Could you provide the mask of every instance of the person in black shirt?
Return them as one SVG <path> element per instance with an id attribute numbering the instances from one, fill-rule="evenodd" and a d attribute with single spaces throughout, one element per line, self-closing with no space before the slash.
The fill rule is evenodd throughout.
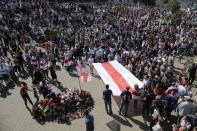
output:
<path id="1" fill-rule="evenodd" d="M 38 68 L 36 68 L 33 74 L 33 84 L 37 85 L 39 82 L 43 81 L 43 76 L 41 72 Z"/>
<path id="2" fill-rule="evenodd" d="M 39 86 L 40 92 L 43 96 L 43 98 L 46 98 L 47 96 L 50 92 L 50 89 L 49 91 L 46 84 L 43 80 L 42 84 L 41 82 Z"/>
<path id="3" fill-rule="evenodd" d="M 194 63 L 188 70 L 189 76 L 189 81 L 191 85 L 193 82 L 194 82 L 196 74 L 196 65 Z"/>
<path id="4" fill-rule="evenodd" d="M 3 54 L 6 58 L 7 56 L 7 52 L 8 50 L 6 46 L 3 46 L 2 51 Z"/>
<path id="5" fill-rule="evenodd" d="M 38 93 L 36 89 L 37 88 L 33 88 L 34 97 L 36 98 L 36 103 L 40 102 L 39 101 L 39 98 Z"/>
<path id="6" fill-rule="evenodd" d="M 126 90 L 122 92 L 120 96 L 122 96 L 122 98 L 121 105 L 119 111 L 119 113 L 120 115 L 124 106 L 125 111 L 124 112 L 124 116 L 127 116 L 127 112 L 129 104 L 129 103 L 132 98 L 131 92 L 129 92 L 130 87 L 126 87 Z"/>
<path id="7" fill-rule="evenodd" d="M 107 89 L 103 91 L 103 97 L 105 105 L 105 107 L 107 114 L 112 114 L 112 110 L 111 97 L 113 95 L 112 90 L 109 89 L 109 85 L 107 83 L 106 88 Z"/>
<path id="8" fill-rule="evenodd" d="M 151 89 L 150 89 L 147 87 L 145 87 L 144 90 L 142 97 L 142 116 L 148 116 L 149 115 L 150 107 L 152 103 L 153 97 L 154 97 L 152 92 Z"/>
<path id="9" fill-rule="evenodd" d="M 52 80 L 57 82 L 57 76 L 55 70 L 55 65 L 53 64 L 52 63 L 49 67 L 49 69 L 51 74 Z"/>
<path id="10" fill-rule="evenodd" d="M 24 66 L 23 67 L 24 61 L 23 54 L 21 50 L 18 50 L 18 52 L 16 56 L 16 58 L 18 61 L 18 63 L 19 67 L 18 67 L 20 72 L 24 72 L 25 71 Z"/>

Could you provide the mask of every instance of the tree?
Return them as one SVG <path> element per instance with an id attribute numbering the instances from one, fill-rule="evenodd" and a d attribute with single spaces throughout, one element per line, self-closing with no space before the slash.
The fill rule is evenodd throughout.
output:
<path id="1" fill-rule="evenodd" d="M 180 7 L 181 9 L 181 6 L 179 2 L 177 1 L 179 0 L 170 0 L 169 4 L 172 14 L 171 16 L 172 24 L 180 24 L 181 22 L 182 15 L 181 11 Z"/>
<path id="2" fill-rule="evenodd" d="M 171 0 L 169 4 L 170 4 L 171 11 L 172 13 L 176 13 L 176 12 L 180 11 L 180 7 L 181 7 L 179 2 L 176 0 Z"/>
<path id="3" fill-rule="evenodd" d="M 177 25 L 175 24 L 180 24 L 182 19 L 182 15 L 180 11 L 179 13 L 174 14 L 173 13 L 171 17 L 172 23 L 172 24 Z"/>

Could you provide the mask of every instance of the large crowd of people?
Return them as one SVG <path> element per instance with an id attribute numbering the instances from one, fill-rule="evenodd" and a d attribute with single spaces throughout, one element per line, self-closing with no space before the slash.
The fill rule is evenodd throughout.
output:
<path id="1" fill-rule="evenodd" d="M 160 130 L 155 128 L 161 127 L 164 120 L 170 120 L 170 115 L 172 111 L 176 109 L 177 117 L 177 121 L 176 126 L 172 125 L 174 130 L 195 130 L 197 117 L 196 112 L 196 94 L 192 94 L 192 89 L 196 74 L 196 66 L 195 64 L 178 74 L 174 74 L 174 61 L 176 57 L 180 58 L 185 55 L 194 57 L 197 53 L 197 10 L 193 9 L 184 10 L 181 23 L 177 25 L 172 22 L 170 17 L 171 13 L 168 8 L 153 7 L 149 7 L 141 5 L 131 5 L 123 3 L 115 3 L 110 2 L 104 3 L 66 3 L 50 2 L 39 0 L 35 0 L 31 2 L 10 1 L 1 1 L 0 18 L 0 59 L 1 63 L 0 75 L 0 79 L 8 83 L 12 80 L 18 84 L 17 78 L 25 76 L 25 71 L 32 79 L 32 84 L 37 87 L 34 91 L 34 95 L 37 100 L 37 107 L 41 108 L 46 104 L 51 107 L 51 113 L 54 107 L 54 100 L 60 97 L 60 94 L 54 94 L 46 84 L 49 79 L 49 70 L 52 81 L 58 84 L 58 77 L 56 73 L 57 63 L 64 69 L 71 73 L 77 61 L 90 64 L 90 72 L 94 74 L 92 64 L 94 62 L 102 62 L 116 60 L 123 65 L 133 74 L 145 84 L 144 88 L 140 90 L 142 103 L 142 116 L 148 116 L 151 114 L 151 130 Z M 33 105 L 27 93 L 26 83 L 23 83 L 21 89 L 21 95 L 27 106 L 27 99 Z M 39 101 L 39 97 L 37 97 L 37 90 L 43 94 L 44 101 Z M 35 114 L 41 112 L 36 112 L 36 108 L 34 108 Z M 50 103 L 48 98 L 51 98 Z"/>

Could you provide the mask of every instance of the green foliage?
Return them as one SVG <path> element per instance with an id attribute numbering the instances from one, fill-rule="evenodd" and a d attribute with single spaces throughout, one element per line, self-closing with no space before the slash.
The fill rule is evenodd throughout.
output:
<path id="1" fill-rule="evenodd" d="M 175 13 L 177 14 L 172 14 L 172 15 L 171 19 L 173 24 L 180 24 L 181 22 L 181 16 L 182 18 L 181 13 Z"/>
<path id="2" fill-rule="evenodd" d="M 113 24 L 115 22 L 115 18 L 112 16 L 110 16 L 107 18 L 110 24 Z"/>
<path id="3" fill-rule="evenodd" d="M 180 3 L 176 0 L 171 0 L 169 4 L 170 4 L 171 12 L 174 13 L 181 11 L 180 10 Z"/>
<path id="4" fill-rule="evenodd" d="M 66 40 L 70 40 L 69 39 L 70 36 L 68 32 L 64 31 L 63 34 Z"/>
<path id="5" fill-rule="evenodd" d="M 68 23 L 68 14 L 66 12 L 62 11 L 58 11 L 59 16 L 63 17 L 65 22 L 65 25 L 69 24 Z"/>
<path id="6" fill-rule="evenodd" d="M 177 25 L 175 24 L 180 24 L 181 22 L 182 14 L 180 9 L 181 7 L 179 2 L 177 1 L 179 0 L 170 0 L 169 4 L 171 5 L 169 5 L 172 13 L 171 18 L 172 24 Z"/>
<path id="7" fill-rule="evenodd" d="M 57 37 L 57 32 L 55 31 L 50 31 L 46 33 L 46 36 L 47 40 L 52 41 L 54 41 Z"/>
<path id="8" fill-rule="evenodd" d="M 63 33 L 64 38 L 67 40 L 68 40 L 70 36 L 68 32 L 64 31 L 59 31 L 54 30 L 47 32 L 46 35 L 47 40 L 51 41 L 55 41 L 57 39 L 59 34 Z"/>

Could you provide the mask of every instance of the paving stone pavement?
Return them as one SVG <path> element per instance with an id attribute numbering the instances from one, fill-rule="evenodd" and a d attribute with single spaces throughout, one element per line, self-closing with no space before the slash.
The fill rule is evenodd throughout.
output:
<path id="1" fill-rule="evenodd" d="M 79 119 L 71 121 L 71 125 L 64 124 L 60 124 L 56 122 L 47 122 L 43 125 L 39 124 L 36 120 L 32 118 L 29 111 L 27 110 L 19 93 L 19 87 L 16 86 L 12 89 L 8 90 L 9 94 L 4 98 L 5 97 L 0 97 L 0 131 L 45 131 L 43 130 L 50 131 L 61 131 L 65 130 L 70 131 L 85 131 L 85 129 L 84 118 Z M 130 120 L 118 115 L 118 107 L 115 101 L 113 99 L 112 103 L 113 111 L 115 115 L 112 117 L 106 114 L 105 111 L 103 102 L 102 97 L 102 92 L 104 89 L 104 85 L 102 81 L 97 77 L 93 77 L 92 81 L 88 83 L 81 83 L 81 87 L 91 93 L 94 99 L 95 103 L 95 107 L 92 112 L 94 116 L 95 120 L 95 131 L 110 131 L 110 130 L 106 124 L 107 123 L 115 119 L 117 122 L 121 124 L 121 131 L 127 131 L 131 130 L 136 131 L 141 131 L 143 127 L 139 127 L 144 124 L 143 121 L 142 117 L 138 116 L 133 117 L 133 119 L 139 121 L 138 124 L 141 123 L 141 125 L 140 126 L 135 123 L 136 121 L 134 122 Z M 68 88 L 70 89 L 74 88 L 78 88 L 79 86 L 78 78 L 74 77 L 72 77 L 64 70 L 60 70 L 62 71 L 57 71 L 58 80 L 60 81 L 63 86 Z M 30 96 L 30 97 L 35 103 L 36 99 L 33 96 L 33 92 L 28 92 Z M 30 78 L 26 80 L 25 80 L 28 84 L 30 89 L 31 84 L 31 80 Z M 57 87 L 53 87 L 53 91 L 59 92 L 59 88 L 58 90 Z M 30 108 L 32 106 L 28 103 Z M 20 81 L 25 81 L 21 79 L 20 79 Z M 147 127 L 147 125 L 143 126 Z"/>

